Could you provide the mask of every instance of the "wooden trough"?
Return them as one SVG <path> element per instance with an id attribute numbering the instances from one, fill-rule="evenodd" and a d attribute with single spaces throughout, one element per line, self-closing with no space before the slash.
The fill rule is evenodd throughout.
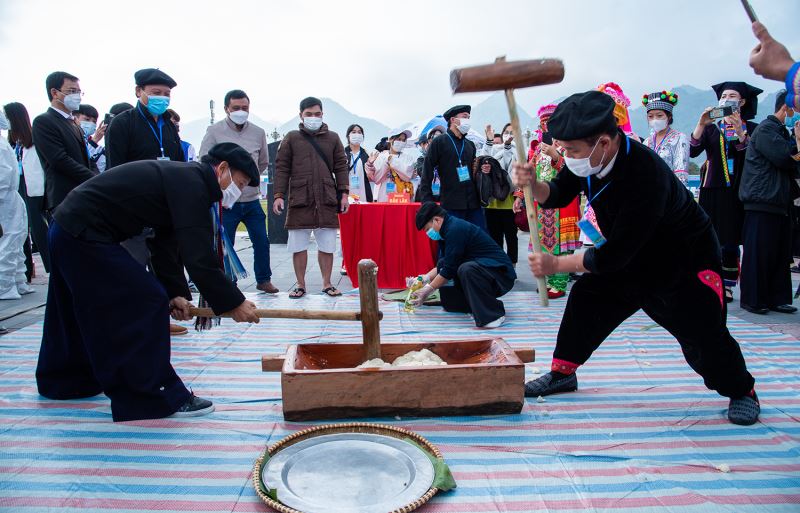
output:
<path id="1" fill-rule="evenodd" d="M 358 264 L 360 303 L 360 311 L 256 310 L 260 318 L 290 318 L 362 322 L 362 344 L 299 344 L 290 346 L 285 356 L 262 356 L 262 370 L 266 372 L 282 372 L 282 394 L 284 418 L 291 421 L 386 416 L 432 416 L 519 413 L 524 403 L 524 364 L 535 360 L 534 350 L 514 350 L 501 338 L 486 337 L 469 340 L 381 344 L 379 322 L 383 317 L 378 307 L 377 266 L 372 260 L 363 260 Z M 358 365 L 370 359 L 380 358 L 389 363 L 408 352 L 429 349 L 449 365 L 357 369 Z M 193 308 L 192 315 L 213 316 L 209 309 Z"/>
<path id="2" fill-rule="evenodd" d="M 362 322 L 363 344 L 301 344 L 290 346 L 285 356 L 263 356 L 261 370 L 282 373 L 281 379 L 284 419 L 292 421 L 387 416 L 430 416 L 519 413 L 524 401 L 524 363 L 535 361 L 534 350 L 514 350 L 501 338 L 486 338 L 425 343 L 398 343 L 380 344 L 379 320 L 383 317 L 378 309 L 377 266 L 371 260 L 362 260 L 358 267 L 361 308 L 358 318 Z M 369 359 L 382 358 L 389 363 L 408 352 L 428 349 L 447 362 L 448 366 L 428 366 L 358 369 L 358 365 Z"/>

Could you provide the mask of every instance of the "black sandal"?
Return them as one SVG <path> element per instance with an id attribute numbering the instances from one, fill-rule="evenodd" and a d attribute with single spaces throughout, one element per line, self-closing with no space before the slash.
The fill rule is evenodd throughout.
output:
<path id="1" fill-rule="evenodd" d="M 339 290 L 335 289 L 337 288 L 332 286 L 322 290 L 322 292 L 330 297 L 337 297 L 342 296 L 342 294 Z"/>
<path id="2" fill-rule="evenodd" d="M 302 287 L 295 287 L 289 294 L 289 298 L 293 299 L 297 299 L 301 298 L 306 295 L 306 290 Z"/>
<path id="3" fill-rule="evenodd" d="M 724 290 L 725 303 L 730 303 L 734 301 L 732 289 L 729 287 L 725 287 Z"/>

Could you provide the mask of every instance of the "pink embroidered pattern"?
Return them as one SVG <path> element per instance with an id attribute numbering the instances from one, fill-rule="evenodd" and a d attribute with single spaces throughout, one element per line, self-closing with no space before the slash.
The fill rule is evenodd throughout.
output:
<path id="1" fill-rule="evenodd" d="M 705 270 L 698 273 L 698 277 L 704 284 L 708 286 L 718 295 L 721 307 L 724 306 L 723 291 L 723 283 L 720 275 L 713 271 L 709 270 Z"/>
<path id="2" fill-rule="evenodd" d="M 579 365 L 563 360 L 553 358 L 551 365 L 551 371 L 569 375 L 574 374 L 577 369 Z"/>

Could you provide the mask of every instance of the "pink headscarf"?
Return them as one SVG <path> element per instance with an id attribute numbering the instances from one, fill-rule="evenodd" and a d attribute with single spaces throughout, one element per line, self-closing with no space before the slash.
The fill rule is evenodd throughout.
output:
<path id="1" fill-rule="evenodd" d="M 595 89 L 612 97 L 617 104 L 614 110 L 614 114 L 617 120 L 619 127 L 627 134 L 632 134 L 632 129 L 628 112 L 628 108 L 631 104 L 630 100 L 624 93 L 621 86 L 613 82 L 610 82 L 600 85 Z"/>

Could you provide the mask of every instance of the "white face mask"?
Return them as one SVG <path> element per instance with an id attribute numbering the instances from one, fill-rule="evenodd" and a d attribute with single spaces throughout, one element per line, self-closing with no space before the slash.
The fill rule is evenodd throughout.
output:
<path id="1" fill-rule="evenodd" d="M 306 129 L 310 131 L 316 131 L 320 129 L 323 123 L 322 117 L 307 117 L 303 119 L 303 123 Z"/>
<path id="2" fill-rule="evenodd" d="M 232 175 L 229 170 L 229 174 L 231 177 L 231 183 L 223 191 L 223 196 L 221 201 L 223 208 L 230 209 L 237 201 L 241 195 L 241 191 L 238 186 L 234 183 L 232 179 Z"/>
<path id="3" fill-rule="evenodd" d="M 351 133 L 349 137 L 349 142 L 354 145 L 359 145 L 363 143 L 364 138 L 363 134 L 357 133 Z"/>
<path id="4" fill-rule="evenodd" d="M 10 125 L 8 120 L 3 109 L 1 107 L 0 109 L 0 130 L 8 130 L 10 129 Z"/>
<path id="5" fill-rule="evenodd" d="M 249 116 L 249 112 L 241 110 L 236 110 L 238 111 L 233 111 L 229 113 L 229 117 L 234 123 L 238 125 L 242 125 L 247 122 Z"/>
<path id="6" fill-rule="evenodd" d="M 592 167 L 590 160 L 593 153 L 599 143 L 599 138 L 593 148 L 589 156 L 585 158 L 572 158 L 564 156 L 564 162 L 572 173 L 580 177 L 587 177 L 599 173 L 602 169 L 602 160 L 605 156 L 605 150 L 601 159 L 601 164 Z"/>
<path id="7" fill-rule="evenodd" d="M 80 107 L 81 101 L 81 96 L 79 93 L 70 94 L 65 96 L 63 100 L 63 105 L 64 103 L 65 108 L 72 112 L 76 111 Z"/>
<path id="8" fill-rule="evenodd" d="M 458 128 L 462 135 L 466 135 L 469 131 L 471 127 L 471 125 L 469 119 L 465 118 L 458 118 L 460 119 L 459 123 Z"/>
<path id="9" fill-rule="evenodd" d="M 719 108 L 720 107 L 724 107 L 729 106 L 739 107 L 739 101 L 734 99 L 720 99 L 718 103 Z"/>
<path id="10" fill-rule="evenodd" d="M 392 144 L 392 148 L 395 152 L 399 153 L 405 148 L 406 144 L 405 142 L 401 141 L 397 140 L 399 141 L 394 141 Z"/>
<path id="11" fill-rule="evenodd" d="M 665 119 L 653 119 L 648 122 L 650 128 L 655 132 L 659 132 L 665 129 L 668 125 L 668 121 Z"/>

